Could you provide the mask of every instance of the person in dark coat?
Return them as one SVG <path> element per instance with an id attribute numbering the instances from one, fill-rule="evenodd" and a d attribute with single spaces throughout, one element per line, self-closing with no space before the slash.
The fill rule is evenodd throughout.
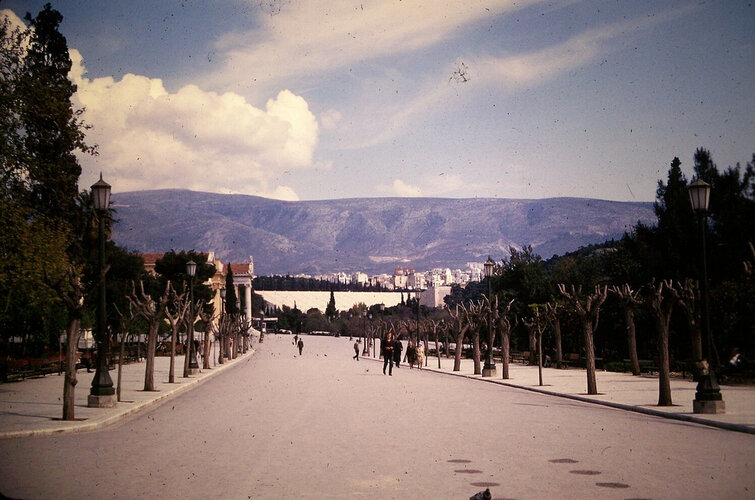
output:
<path id="1" fill-rule="evenodd" d="M 352 359 L 357 359 L 355 360 L 359 361 L 359 345 L 358 341 L 354 343 L 355 357 L 354 355 Z"/>
<path id="2" fill-rule="evenodd" d="M 302 353 L 302 352 L 304 344 L 302 339 L 300 337 L 297 344 L 297 345 L 299 352 L 300 356 Z"/>
<path id="3" fill-rule="evenodd" d="M 394 360 L 396 368 L 399 368 L 402 353 L 403 349 L 403 345 L 401 341 L 398 337 L 394 343 Z"/>
<path id="4" fill-rule="evenodd" d="M 386 366 L 390 367 L 389 368 L 389 375 L 392 375 L 393 360 L 395 345 L 395 343 L 392 338 L 392 333 L 388 332 L 385 340 L 383 344 L 383 355 L 384 359 L 383 374 L 385 374 Z"/>

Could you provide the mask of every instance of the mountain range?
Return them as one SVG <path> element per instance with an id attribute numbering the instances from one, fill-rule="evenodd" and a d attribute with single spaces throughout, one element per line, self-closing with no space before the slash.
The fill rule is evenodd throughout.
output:
<path id="1" fill-rule="evenodd" d="M 365 271 L 371 274 L 392 272 L 396 266 L 425 270 L 437 267 L 464 268 L 468 262 L 482 262 L 490 256 L 497 261 L 509 256 L 509 246 L 531 245 L 534 251 L 545 258 L 575 250 L 582 246 L 619 238 L 639 222 L 654 224 L 655 219 L 652 202 L 622 202 L 577 198 L 524 199 L 364 198 L 289 202 L 244 195 L 217 194 L 182 190 L 152 190 L 112 194 L 117 221 L 112 239 L 120 246 L 143 253 L 176 250 L 214 251 L 216 256 L 225 262 L 246 262 L 253 255 L 256 275 Z"/>

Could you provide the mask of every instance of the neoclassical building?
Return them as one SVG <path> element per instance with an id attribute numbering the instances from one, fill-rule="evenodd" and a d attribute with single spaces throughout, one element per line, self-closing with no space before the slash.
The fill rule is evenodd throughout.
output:
<path id="1" fill-rule="evenodd" d="M 248 262 L 242 263 L 230 263 L 230 268 L 233 273 L 233 282 L 239 307 L 245 318 L 251 321 L 253 316 L 252 305 L 252 281 L 254 277 L 254 262 L 251 255 Z M 214 251 L 210 251 L 204 254 L 207 258 L 207 263 L 214 265 L 216 272 L 205 284 L 210 285 L 214 293 L 212 301 L 217 315 L 221 312 L 223 300 L 221 290 L 225 290 L 226 284 L 227 267 L 221 260 L 216 258 Z M 147 253 L 142 255 L 145 263 L 145 270 L 155 275 L 155 262 L 162 257 L 165 253 Z"/>

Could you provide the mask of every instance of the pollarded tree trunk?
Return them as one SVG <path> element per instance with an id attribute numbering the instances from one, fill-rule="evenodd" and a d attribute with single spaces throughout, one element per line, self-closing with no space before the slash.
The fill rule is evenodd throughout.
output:
<path id="1" fill-rule="evenodd" d="M 592 322 L 587 318 L 582 320 L 583 336 L 583 341 L 585 348 L 586 365 L 587 375 L 587 393 L 591 395 L 598 394 L 597 387 L 594 348 L 594 340 Z"/>
<path id="2" fill-rule="evenodd" d="M 509 371 L 510 351 L 510 332 L 508 329 L 504 330 L 502 328 L 501 333 L 501 337 L 502 347 L 501 351 L 502 357 L 502 379 L 509 379 L 510 377 Z"/>
<path id="3" fill-rule="evenodd" d="M 632 374 L 636 376 L 640 375 L 640 371 L 639 358 L 637 353 L 636 338 L 636 332 L 634 318 L 634 312 L 637 307 L 643 303 L 638 291 L 632 289 L 628 283 L 623 285 L 610 287 L 611 292 L 617 295 L 621 306 L 625 316 L 625 325 L 627 336 L 628 353 L 632 367 Z"/>
<path id="4" fill-rule="evenodd" d="M 659 373 L 659 395 L 658 406 L 672 406 L 672 399 L 670 385 L 669 340 L 669 329 L 671 317 L 675 300 L 672 293 L 664 293 L 664 289 L 671 291 L 673 290 L 673 282 L 669 280 L 664 280 L 656 286 L 654 282 L 651 285 L 653 292 L 649 299 L 649 306 L 654 318 L 655 329 L 658 337 Z"/>
<path id="5" fill-rule="evenodd" d="M 119 309 L 117 305 L 114 305 L 116 311 L 119 317 L 119 326 L 121 335 L 120 340 L 119 358 L 118 369 L 116 394 L 118 402 L 121 402 L 122 374 L 122 370 L 125 352 L 125 345 L 127 337 L 130 333 L 132 325 L 137 315 L 134 311 L 133 307 L 129 302 L 129 310 L 127 315 L 122 313 Z"/>
<path id="6" fill-rule="evenodd" d="M 66 358 L 63 397 L 63 420 L 75 420 L 75 387 L 77 384 L 76 364 L 78 351 L 78 342 L 80 334 L 80 318 L 76 317 L 72 317 L 68 322 L 67 331 Z"/>
<path id="7" fill-rule="evenodd" d="M 59 280 L 51 282 L 45 272 L 45 280 L 63 302 L 68 314 L 66 356 L 66 363 L 63 392 L 63 420 L 75 420 L 75 387 L 77 383 L 76 363 L 78 354 L 78 342 L 80 334 L 81 319 L 84 312 L 84 300 L 85 292 L 79 276 L 79 270 L 71 264 Z"/>
<path id="8" fill-rule="evenodd" d="M 528 332 L 529 348 L 529 355 L 528 364 L 533 367 L 537 362 L 537 358 L 536 353 L 538 348 L 537 343 L 537 331 L 533 321 L 532 325 L 527 325 Z"/>
<path id="9" fill-rule="evenodd" d="M 558 369 L 563 368 L 563 361 L 562 340 L 559 313 L 559 306 L 558 302 L 554 302 L 545 304 L 546 317 L 554 332 L 555 344 L 555 353 L 556 357 L 555 362 Z"/>
<path id="10" fill-rule="evenodd" d="M 473 356 L 474 374 L 479 376 L 482 372 L 480 358 L 481 351 L 480 346 L 480 329 L 482 328 L 483 320 L 482 322 L 480 316 L 482 309 L 482 303 L 478 305 L 474 304 L 470 304 L 469 308 L 466 315 L 467 322 L 469 326 L 469 330 L 472 334 Z"/>
<path id="11" fill-rule="evenodd" d="M 457 305 L 454 311 L 448 310 L 450 316 L 453 321 L 453 327 L 457 333 L 453 372 L 460 371 L 461 363 L 461 359 L 463 348 L 463 340 L 469 326 L 465 319 L 466 308 L 463 306 Z"/>
<path id="12" fill-rule="evenodd" d="M 639 376 L 641 372 L 640 370 L 639 359 L 637 352 L 636 337 L 636 329 L 634 319 L 634 313 L 633 309 L 624 309 L 625 316 L 628 351 L 632 368 L 632 375 Z"/>
<path id="13" fill-rule="evenodd" d="M 178 332 L 188 313 L 189 303 L 186 296 L 187 295 L 185 283 L 180 294 L 171 288 L 170 299 L 170 305 L 175 310 L 171 311 L 171 307 L 166 307 L 165 314 L 171 326 L 171 345 L 169 371 L 169 383 L 175 383 L 175 368 L 176 344 L 178 337 Z"/>
<path id="14" fill-rule="evenodd" d="M 568 300 L 580 319 L 583 332 L 583 340 L 585 351 L 587 379 L 587 393 L 591 395 L 598 394 L 597 389 L 593 335 L 598 325 L 600 307 L 605 300 L 607 295 L 607 287 L 596 286 L 594 292 L 585 296 L 583 301 L 581 294 L 581 286 L 575 288 L 573 284 L 568 292 L 564 284 L 559 284 L 558 287 L 561 294 Z"/>
<path id="15" fill-rule="evenodd" d="M 147 352 L 145 364 L 145 372 L 144 391 L 155 391 L 154 378 L 155 350 L 156 350 L 157 336 L 159 323 L 155 322 L 149 325 L 147 344 Z"/>
<path id="16" fill-rule="evenodd" d="M 453 371 L 460 371 L 461 363 L 461 359 L 463 347 L 463 342 L 464 336 L 467 328 L 466 326 L 458 329 L 457 328 L 456 350 L 455 348 L 454 366 Z"/>
<path id="17" fill-rule="evenodd" d="M 507 305 L 496 321 L 497 326 L 501 332 L 501 343 L 502 365 L 502 379 L 509 379 L 510 343 L 510 334 L 511 330 L 516 323 L 513 326 L 509 317 L 510 309 L 514 301 L 513 298 Z M 495 309 L 497 312 L 497 297 L 495 303 Z"/>
<path id="18" fill-rule="evenodd" d="M 435 343 L 436 353 L 438 364 L 438 369 L 442 368 L 441 367 L 441 350 L 439 344 L 439 333 L 438 331 L 441 326 L 439 322 L 434 320 L 429 320 L 429 327 L 433 333 L 433 339 Z"/>
<path id="19" fill-rule="evenodd" d="M 158 331 L 159 325 L 162 320 L 169 299 L 171 286 L 170 282 L 167 283 L 165 291 L 158 301 L 154 301 L 152 297 L 145 293 L 143 282 L 140 282 L 140 293 L 138 296 L 135 289 L 135 284 L 132 283 L 132 293 L 126 297 L 132 308 L 148 322 L 148 332 L 147 347 L 145 367 L 145 374 L 144 391 L 154 391 L 154 362 Z"/>

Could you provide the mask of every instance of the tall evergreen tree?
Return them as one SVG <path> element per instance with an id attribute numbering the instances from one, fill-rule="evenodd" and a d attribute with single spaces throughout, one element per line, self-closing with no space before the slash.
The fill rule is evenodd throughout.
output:
<path id="1" fill-rule="evenodd" d="M 330 298 L 326 308 L 325 314 L 327 318 L 331 321 L 337 317 L 337 312 L 334 294 L 334 292 L 331 288 L 330 293 Z"/>
<path id="2" fill-rule="evenodd" d="M 22 97 L 21 116 L 24 138 L 24 147 L 29 201 L 36 212 L 60 223 L 75 223 L 81 210 L 77 204 L 78 184 L 81 168 L 75 155 L 76 151 L 95 153 L 95 149 L 85 144 L 85 126 L 80 118 L 83 110 L 74 108 L 71 99 L 78 88 L 68 77 L 72 65 L 65 37 L 57 30 L 64 17 L 48 3 L 34 19 L 28 12 L 25 17 L 31 28 L 30 44 L 25 58 L 21 86 Z"/>
<path id="3" fill-rule="evenodd" d="M 230 315 L 235 315 L 239 314 L 238 301 L 236 294 L 235 287 L 233 282 L 234 278 L 230 261 L 227 265 L 226 281 L 225 285 L 226 289 L 225 308 L 226 313 Z"/>

